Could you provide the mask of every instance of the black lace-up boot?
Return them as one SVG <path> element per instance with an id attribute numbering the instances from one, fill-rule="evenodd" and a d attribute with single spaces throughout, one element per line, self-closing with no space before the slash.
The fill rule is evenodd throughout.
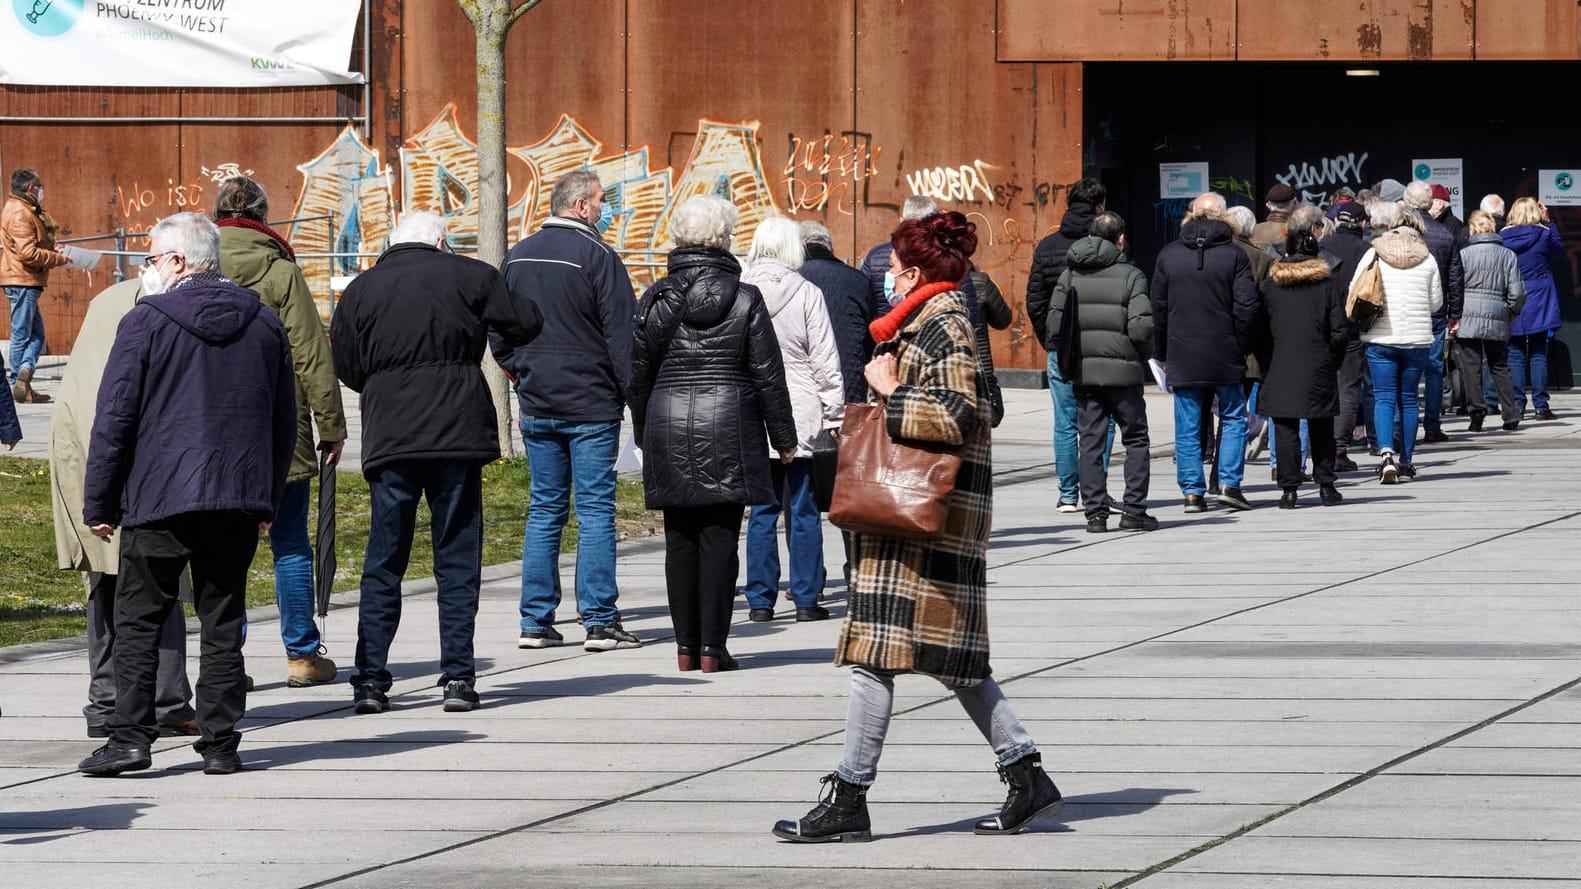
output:
<path id="1" fill-rule="evenodd" d="M 846 781 L 832 773 L 819 780 L 830 787 L 823 793 L 822 801 L 798 821 L 782 820 L 777 822 L 772 831 L 775 836 L 795 842 L 808 843 L 867 841 L 871 839 L 870 820 L 865 801 L 867 787 Z"/>
<path id="2" fill-rule="evenodd" d="M 1012 763 L 998 767 L 1001 781 L 1009 786 L 1007 798 L 997 816 L 978 821 L 974 828 L 974 833 L 988 835 L 1008 835 L 1018 833 L 1037 818 L 1056 814 L 1063 809 L 1064 803 L 1056 786 L 1043 770 L 1040 753 L 1033 752 Z"/>

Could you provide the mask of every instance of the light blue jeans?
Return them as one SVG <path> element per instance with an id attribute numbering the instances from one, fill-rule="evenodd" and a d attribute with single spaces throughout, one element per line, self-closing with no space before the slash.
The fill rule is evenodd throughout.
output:
<path id="1" fill-rule="evenodd" d="M 529 513 L 524 536 L 520 609 L 521 631 L 535 632 L 552 626 L 562 597 L 558 567 L 561 537 L 572 508 L 573 489 L 578 528 L 576 563 L 576 601 L 585 627 L 612 626 L 616 621 L 615 524 L 616 467 L 621 421 L 581 422 L 523 415 L 520 426 L 531 473 Z"/>
<path id="2" fill-rule="evenodd" d="M 274 563 L 276 600 L 280 615 L 282 641 L 289 656 L 299 658 L 317 653 L 321 644 L 320 634 L 314 620 L 315 600 L 313 554 L 308 528 L 308 520 L 311 480 L 306 479 L 287 484 L 269 533 L 270 545 Z"/>
<path id="3" fill-rule="evenodd" d="M 1077 404 L 1073 384 L 1063 378 L 1059 370 L 1057 353 L 1049 351 L 1047 363 L 1047 375 L 1054 412 L 1053 437 L 1056 469 L 1060 503 L 1078 504 L 1080 500 L 1078 435 L 1077 428 Z M 1102 467 L 1106 477 L 1111 458 L 1116 429 L 1114 420 L 1110 417 L 1102 461 Z"/>
<path id="4" fill-rule="evenodd" d="M 822 530 L 814 486 L 811 458 L 797 458 L 786 464 L 771 460 L 770 467 L 776 499 L 773 504 L 751 506 L 747 525 L 746 544 L 747 581 L 743 591 L 750 608 L 774 608 L 781 568 L 776 528 L 781 513 L 786 512 L 788 547 L 790 562 L 790 592 L 797 608 L 816 607 L 825 582 Z"/>
<path id="5" fill-rule="evenodd" d="M 11 335 L 8 367 L 9 373 L 8 382 L 14 383 L 18 371 L 24 367 L 34 368 L 45 344 L 45 331 L 38 303 L 42 288 L 6 286 L 4 290 L 11 307 Z"/>

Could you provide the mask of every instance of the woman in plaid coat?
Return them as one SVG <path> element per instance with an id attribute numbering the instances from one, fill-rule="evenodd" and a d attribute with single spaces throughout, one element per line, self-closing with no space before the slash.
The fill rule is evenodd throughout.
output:
<path id="1" fill-rule="evenodd" d="M 923 441 L 958 446 L 963 459 L 941 536 L 926 542 L 857 534 L 854 578 L 848 611 L 837 648 L 836 664 L 854 666 L 842 761 L 822 782 L 831 786 L 820 804 L 801 819 L 777 822 L 773 834 L 799 843 L 862 840 L 871 836 L 865 794 L 874 780 L 892 710 L 894 675 L 912 672 L 933 677 L 951 689 L 997 754 L 999 774 L 1011 789 L 999 815 L 977 822 L 977 834 L 1017 833 L 1036 817 L 1057 812 L 1062 805 L 1058 790 L 1042 770 L 1040 754 L 990 674 L 986 605 L 986 558 L 992 509 L 989 403 L 974 352 L 974 334 L 959 285 L 977 245 L 975 226 L 956 211 L 905 221 L 894 233 L 886 287 L 893 309 L 869 327 L 878 348 L 864 375 L 885 410 L 890 435 L 897 441 Z"/>

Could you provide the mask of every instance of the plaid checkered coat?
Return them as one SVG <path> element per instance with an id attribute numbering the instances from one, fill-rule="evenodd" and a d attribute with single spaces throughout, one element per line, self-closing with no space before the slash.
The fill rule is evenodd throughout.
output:
<path id="1" fill-rule="evenodd" d="M 927 542 L 857 534 L 853 590 L 834 658 L 837 665 L 861 665 L 877 671 L 926 674 L 951 687 L 974 686 L 990 675 L 986 606 L 986 553 L 991 522 L 990 406 L 974 354 L 974 337 L 963 294 L 954 290 L 930 298 L 906 322 L 897 336 L 878 348 L 898 350 L 900 384 L 886 406 L 889 430 L 893 438 L 962 444 L 963 463 L 951 499 L 943 536 Z"/>

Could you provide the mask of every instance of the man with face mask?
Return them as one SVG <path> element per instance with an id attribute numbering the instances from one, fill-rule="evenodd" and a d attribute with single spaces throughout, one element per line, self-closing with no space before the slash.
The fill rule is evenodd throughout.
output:
<path id="1" fill-rule="evenodd" d="M 494 357 L 515 381 L 520 403 L 522 435 L 531 472 L 530 509 L 524 537 L 519 647 L 529 649 L 559 646 L 564 638 L 555 627 L 561 596 L 558 568 L 559 545 L 573 499 L 579 524 L 575 596 L 586 634 L 585 651 L 607 651 L 640 647 L 640 641 L 620 626 L 615 568 L 615 470 L 630 372 L 635 297 L 624 263 L 603 237 L 614 213 L 596 173 L 579 169 L 556 181 L 551 196 L 551 219 L 510 251 L 503 271 L 512 299 L 536 306 L 543 317 L 542 333 L 530 343 L 511 349 L 497 335 L 490 338 Z"/>

